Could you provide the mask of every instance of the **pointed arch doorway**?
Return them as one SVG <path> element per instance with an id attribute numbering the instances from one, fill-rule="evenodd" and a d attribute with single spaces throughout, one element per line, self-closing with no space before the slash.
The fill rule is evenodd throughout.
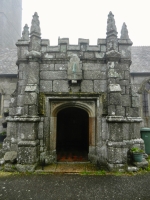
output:
<path id="1" fill-rule="evenodd" d="M 68 108 L 64 108 L 64 109 L 59 111 L 57 115 L 57 132 L 56 143 L 57 161 L 69 161 L 67 162 L 75 161 L 79 162 L 80 161 L 87 161 L 88 159 L 89 139 L 89 118 L 88 113 L 84 110 L 80 108 L 74 107 L 69 107 Z"/>

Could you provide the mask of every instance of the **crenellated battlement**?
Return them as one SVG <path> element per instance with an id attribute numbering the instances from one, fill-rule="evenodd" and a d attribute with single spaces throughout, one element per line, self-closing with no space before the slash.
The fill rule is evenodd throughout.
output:
<path id="1" fill-rule="evenodd" d="M 69 44 L 69 38 L 58 38 L 58 45 L 54 46 L 50 46 L 50 41 L 47 39 L 41 39 L 41 46 L 45 48 L 46 47 L 47 47 L 47 51 L 51 51 L 55 52 L 61 51 L 61 46 L 66 46 L 66 50 L 77 50 L 82 51 L 84 48 L 84 51 L 99 51 L 106 52 L 106 49 L 107 39 L 103 39 L 99 38 L 97 40 L 97 45 L 89 45 L 89 39 L 85 39 L 81 38 L 78 39 L 78 44 L 76 45 Z M 119 39 L 118 37 L 118 46 L 123 44 L 126 45 L 132 45 L 132 43 L 130 39 Z"/>
<path id="2" fill-rule="evenodd" d="M 33 16 L 32 23 L 30 30 L 30 38 L 29 35 L 28 27 L 26 24 L 24 27 L 21 40 L 18 40 L 17 44 L 18 48 L 18 59 L 26 59 L 26 55 L 30 53 L 27 53 L 31 51 L 36 51 L 41 52 L 41 59 L 55 59 L 68 58 L 73 53 L 77 54 L 80 58 L 81 59 L 102 59 L 102 61 L 105 57 L 106 52 L 108 52 L 112 50 L 119 52 L 121 54 L 121 58 L 129 60 L 131 59 L 131 50 L 130 45 L 131 47 L 132 43 L 129 37 L 127 27 L 125 23 L 124 22 L 122 28 L 121 33 L 121 37 L 117 39 L 117 31 L 114 18 L 114 15 L 110 12 L 108 16 L 106 38 L 98 38 L 97 41 L 97 45 L 89 45 L 89 39 L 79 38 L 78 40 L 78 44 L 76 45 L 69 44 L 69 38 L 58 38 L 58 45 L 54 46 L 50 46 L 50 41 L 47 39 L 41 39 L 41 32 L 39 18 L 38 14 L 36 12 Z"/>
<path id="3" fill-rule="evenodd" d="M 4 141 L 8 151 L 17 151 L 17 168 L 19 163 L 21 169 L 25 166 L 29 169 L 29 165 L 35 168 L 36 164 L 43 160 L 48 164 L 57 162 L 59 157 L 59 150 L 67 148 L 70 152 L 75 143 L 79 152 L 82 149 L 77 145 L 87 146 L 83 149 L 86 154 L 86 159 L 94 163 L 103 163 L 107 165 L 110 170 L 123 169 L 127 166 L 129 149 L 134 145 L 140 146 L 144 150 L 143 142 L 137 140 L 140 136 L 140 126 L 141 118 L 139 118 L 139 102 L 138 95 L 132 92 L 130 75 L 131 53 L 131 47 L 132 43 L 129 38 L 127 28 L 124 23 L 121 34 L 121 38 L 117 38 L 117 31 L 113 14 L 110 12 L 108 16 L 106 38 L 97 40 L 97 45 L 89 45 L 89 39 L 78 38 L 78 45 L 69 44 L 69 38 L 58 38 L 58 45 L 51 47 L 49 39 L 41 39 L 41 32 L 39 18 L 37 13 L 34 14 L 30 31 L 30 38 L 29 35 L 28 26 L 26 25 L 22 33 L 22 38 L 17 42 L 18 52 L 18 79 L 17 88 L 9 108 L 8 128 L 7 137 Z M 87 118 L 85 121 L 84 111 Z"/>

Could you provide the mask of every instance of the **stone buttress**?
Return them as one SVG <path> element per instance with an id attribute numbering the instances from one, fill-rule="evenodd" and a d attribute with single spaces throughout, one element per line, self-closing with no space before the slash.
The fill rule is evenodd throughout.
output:
<path id="1" fill-rule="evenodd" d="M 43 160 L 48 164 L 57 162 L 57 118 L 60 111 L 69 108 L 84 110 L 87 114 L 88 118 L 87 128 L 88 132 L 88 160 L 99 165 L 105 164 L 111 170 L 125 169 L 128 165 L 129 160 L 128 156 L 130 148 L 134 146 L 138 146 L 144 150 L 144 145 L 143 141 L 140 137 L 140 125 L 141 119 L 138 112 L 138 95 L 132 92 L 130 80 L 131 48 L 132 43 L 128 36 L 128 32 L 125 22 L 123 25 L 120 39 L 117 38 L 117 31 L 113 14 L 110 12 L 108 16 L 107 27 L 107 34 L 106 39 L 98 39 L 97 45 L 89 45 L 89 40 L 80 38 L 77 45 L 69 45 L 69 38 L 58 38 L 58 46 L 50 46 L 48 39 L 41 39 L 41 34 L 37 12 L 33 16 L 32 23 L 29 36 L 28 26 L 26 24 L 22 33 L 22 37 L 16 44 L 18 48 L 18 58 L 17 62 L 18 68 L 18 81 L 16 90 L 12 95 L 9 111 L 9 116 L 7 119 L 8 126 L 7 131 L 7 137 L 3 144 L 3 152 L 17 152 L 17 162 L 15 165 L 18 171 L 29 171 L 34 170 L 36 165 Z"/>
<path id="2" fill-rule="evenodd" d="M 143 141 L 140 137 L 140 123 L 142 120 L 139 116 L 139 106 L 138 101 L 139 103 L 138 95 L 132 94 L 131 88 L 130 75 L 131 53 L 131 47 L 132 43 L 128 35 L 128 31 L 124 22 L 121 33 L 121 38 L 117 40 L 117 32 L 116 28 L 113 14 L 110 12 L 108 16 L 107 27 L 107 48 L 106 57 L 107 67 L 108 73 L 107 71 L 108 89 L 108 115 L 106 118 L 108 123 L 109 137 L 107 144 L 107 150 L 108 154 L 107 162 L 109 169 L 116 169 L 123 168 L 127 165 L 128 161 L 128 157 L 129 149 L 134 145 L 144 149 Z"/>

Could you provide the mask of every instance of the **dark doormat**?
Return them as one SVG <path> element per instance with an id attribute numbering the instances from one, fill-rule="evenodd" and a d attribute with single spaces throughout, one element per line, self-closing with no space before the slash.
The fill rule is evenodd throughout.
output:
<path id="1" fill-rule="evenodd" d="M 69 151 L 61 150 L 63 151 L 58 151 L 57 154 L 57 161 L 60 162 L 87 162 L 88 160 L 88 155 L 86 151 L 79 151 L 75 150 Z"/>

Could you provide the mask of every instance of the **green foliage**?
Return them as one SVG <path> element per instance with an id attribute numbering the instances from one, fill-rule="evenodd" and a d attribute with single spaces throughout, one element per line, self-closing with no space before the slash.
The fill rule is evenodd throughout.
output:
<path id="1" fill-rule="evenodd" d="M 150 172 L 150 167 L 149 165 L 146 169 L 146 171 Z"/>
<path id="2" fill-rule="evenodd" d="M 132 153 L 143 153 L 145 152 L 141 149 L 137 147 L 132 147 L 131 150 Z"/>
<path id="3" fill-rule="evenodd" d="M 104 170 L 99 170 L 101 171 L 97 171 L 96 170 L 95 175 L 106 175 L 106 171 Z"/>
<path id="4" fill-rule="evenodd" d="M 0 133 L 0 135 L 4 135 L 5 136 L 6 135 L 6 131 L 4 131 Z"/>

